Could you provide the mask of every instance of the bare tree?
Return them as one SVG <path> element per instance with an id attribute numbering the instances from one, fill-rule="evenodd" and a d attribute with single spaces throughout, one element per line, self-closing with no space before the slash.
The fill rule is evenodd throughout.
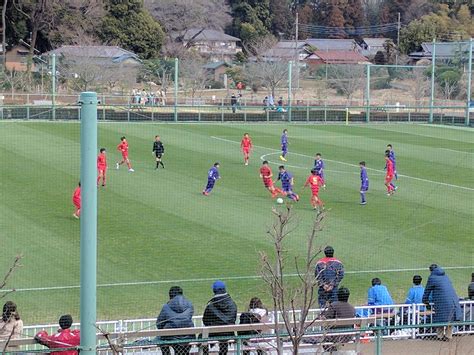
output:
<path id="1" fill-rule="evenodd" d="M 421 101 L 428 93 L 429 85 L 428 80 L 423 68 L 414 68 L 409 76 L 408 76 L 412 81 L 409 86 L 409 90 L 415 100 L 416 107 L 417 111 Z"/>
<path id="2" fill-rule="evenodd" d="M 328 69 L 328 78 L 329 84 L 343 94 L 347 100 L 349 105 L 352 103 L 352 99 L 357 90 L 361 89 L 362 85 L 364 76 L 364 67 L 361 65 L 331 65 Z"/>
<path id="3" fill-rule="evenodd" d="M 8 4 L 8 0 L 4 0 L 3 2 L 2 15 L 2 56 L 3 70 L 5 70 L 6 58 L 6 13 Z"/>
<path id="4" fill-rule="evenodd" d="M 287 83 L 288 75 L 288 62 L 281 60 L 277 60 L 275 61 L 262 61 L 253 63 L 249 63 L 246 67 L 246 80 L 251 86 L 264 87 L 268 88 L 274 98 L 275 96 L 275 91 L 285 83 Z"/>
<path id="5" fill-rule="evenodd" d="M 314 273 L 314 262 L 322 250 L 315 245 L 318 232 L 322 231 L 322 225 L 326 212 L 316 213 L 311 230 L 307 238 L 306 254 L 303 258 L 295 257 L 294 264 L 298 278 L 296 282 L 289 282 L 285 277 L 284 272 L 289 263 L 284 245 L 290 234 L 296 230 L 295 218 L 291 206 L 289 205 L 282 210 L 273 209 L 274 221 L 267 233 L 272 243 L 275 256 L 271 257 L 265 252 L 260 253 L 263 280 L 269 287 L 271 294 L 275 316 L 275 324 L 277 339 L 277 354 L 283 354 L 280 332 L 277 325 L 279 316 L 282 320 L 286 330 L 285 337 L 289 337 L 292 344 L 293 354 L 298 354 L 299 348 L 307 329 L 311 327 L 312 323 L 307 321 L 309 312 L 318 303 L 317 291 L 318 283 Z M 298 317 L 297 310 L 301 311 Z"/>
<path id="6" fill-rule="evenodd" d="M 194 103 L 194 99 L 197 92 L 204 89 L 210 83 L 211 79 L 209 72 L 205 67 L 205 62 L 203 59 L 196 56 L 197 57 L 190 57 L 181 61 L 180 65 L 181 81 L 182 85 L 186 91 L 189 90 Z"/>

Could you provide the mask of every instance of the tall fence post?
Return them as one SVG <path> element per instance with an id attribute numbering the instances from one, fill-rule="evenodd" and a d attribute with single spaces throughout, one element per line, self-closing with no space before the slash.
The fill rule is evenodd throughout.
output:
<path id="1" fill-rule="evenodd" d="M 430 98 L 429 117 L 429 123 L 433 123 L 434 97 L 435 99 L 435 73 L 436 53 L 436 41 L 434 38 L 433 40 L 432 62 L 431 83 L 431 94 Z"/>
<path id="2" fill-rule="evenodd" d="M 178 111 L 177 107 L 178 103 L 178 87 L 179 71 L 178 73 L 179 67 L 179 62 L 178 58 L 175 58 L 174 65 L 174 121 L 177 122 L 178 120 Z"/>
<path id="3" fill-rule="evenodd" d="M 471 38 L 469 42 L 469 55 L 467 76 L 467 103 L 466 114 L 465 125 L 468 126 L 470 125 L 470 114 L 471 92 L 472 78 L 472 74 L 473 44 L 473 39 Z"/>
<path id="4" fill-rule="evenodd" d="M 292 61 L 289 61 L 288 66 L 288 121 L 291 122 L 292 120 Z"/>
<path id="5" fill-rule="evenodd" d="M 27 115 L 26 119 L 29 120 L 30 118 L 30 105 L 29 94 L 27 94 L 26 97 L 26 101 L 27 107 L 26 105 L 27 110 L 27 114 L 26 117 Z"/>
<path id="6" fill-rule="evenodd" d="M 56 103 L 56 58 L 56 54 L 53 53 L 51 57 L 52 61 L 52 120 L 55 120 L 56 118 L 56 107 L 55 109 Z"/>
<path id="7" fill-rule="evenodd" d="M 370 68 L 371 64 L 367 64 L 366 69 L 366 122 L 369 123 L 370 121 L 370 101 L 371 103 L 370 96 Z"/>
<path id="8" fill-rule="evenodd" d="M 377 329 L 376 332 L 376 349 L 375 354 L 377 355 L 381 355 L 382 353 L 382 343 L 383 339 L 382 335 L 382 331 L 381 329 Z"/>
<path id="9" fill-rule="evenodd" d="M 97 261 L 97 173 L 96 163 L 97 143 L 97 94 L 94 92 L 83 92 L 80 97 L 81 113 L 81 134 L 80 138 L 81 148 L 81 193 L 82 201 L 80 223 L 80 301 L 81 339 L 80 343 L 81 347 L 81 354 L 91 355 L 96 353 L 96 283 Z"/>

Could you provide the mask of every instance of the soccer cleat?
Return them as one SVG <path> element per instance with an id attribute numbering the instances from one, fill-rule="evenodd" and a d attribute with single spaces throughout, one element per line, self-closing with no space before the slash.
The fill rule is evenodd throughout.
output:
<path id="1" fill-rule="evenodd" d="M 202 194 L 206 196 L 209 196 L 209 193 L 205 191 L 203 191 Z"/>
<path id="2" fill-rule="evenodd" d="M 80 217 L 75 214 L 73 214 L 73 217 L 76 219 L 80 219 L 78 218 Z"/>
<path id="3" fill-rule="evenodd" d="M 395 192 L 398 188 L 398 186 L 395 186 L 394 189 Z"/>
<path id="4" fill-rule="evenodd" d="M 132 172 L 136 171 L 135 170 L 131 168 L 127 171 Z"/>
<path id="5" fill-rule="evenodd" d="M 118 170 L 120 166 L 119 163 L 116 163 L 116 169 Z"/>
<path id="6" fill-rule="evenodd" d="M 389 192 L 387 193 L 385 194 L 390 197 L 392 195 L 391 192 Z"/>
<path id="7" fill-rule="evenodd" d="M 360 202 L 360 205 L 366 205 L 367 203 L 365 200 L 364 202 Z"/>
<path id="8" fill-rule="evenodd" d="M 248 166 L 249 165 L 248 162 L 245 162 L 245 166 Z"/>
<path id="9" fill-rule="evenodd" d="M 280 160 L 285 161 L 286 163 L 287 159 L 281 155 L 280 156 Z"/>

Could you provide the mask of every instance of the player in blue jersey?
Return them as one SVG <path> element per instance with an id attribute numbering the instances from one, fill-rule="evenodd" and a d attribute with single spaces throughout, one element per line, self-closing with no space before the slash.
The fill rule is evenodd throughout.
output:
<path id="1" fill-rule="evenodd" d="M 366 168 L 366 164 L 364 160 L 359 163 L 360 169 L 360 177 L 361 181 L 360 194 L 361 200 L 360 205 L 364 205 L 367 203 L 365 195 L 369 188 L 369 180 Z"/>
<path id="2" fill-rule="evenodd" d="M 287 161 L 286 156 L 288 152 L 288 143 L 289 145 L 288 138 L 288 130 L 286 129 L 284 129 L 281 138 L 281 146 L 282 154 L 280 155 L 280 159 L 283 161 Z"/>
<path id="3" fill-rule="evenodd" d="M 279 174 L 277 180 L 278 181 L 280 180 L 282 184 L 282 189 L 284 194 L 289 198 L 294 201 L 299 201 L 299 196 L 295 193 L 293 191 L 294 180 L 292 174 L 286 170 L 284 166 L 279 166 Z"/>
<path id="4" fill-rule="evenodd" d="M 219 169 L 220 165 L 217 161 L 210 170 L 209 168 L 207 180 L 208 178 L 207 184 L 205 188 L 202 192 L 203 195 L 208 196 L 212 190 L 217 180 L 220 179 Z"/>
<path id="5" fill-rule="evenodd" d="M 325 183 L 325 179 L 324 172 L 325 166 L 324 162 L 321 158 L 321 153 L 317 153 L 315 157 L 314 166 L 315 171 L 316 169 L 316 175 L 320 177 L 322 181 L 322 187 L 324 188 L 326 187 Z"/>
<path id="6" fill-rule="evenodd" d="M 395 157 L 395 153 L 391 144 L 387 144 L 388 156 L 388 158 L 392 161 L 393 165 L 393 171 L 395 176 L 395 180 L 398 180 L 397 169 L 397 160 Z M 393 187 L 394 187 L 396 191 L 396 187 L 395 184 Z"/>

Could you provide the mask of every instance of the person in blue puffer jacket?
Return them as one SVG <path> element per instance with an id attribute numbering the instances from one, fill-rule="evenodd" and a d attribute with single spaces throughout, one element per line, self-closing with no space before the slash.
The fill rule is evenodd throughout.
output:
<path id="1" fill-rule="evenodd" d="M 424 303 L 428 306 L 430 305 L 430 297 L 432 297 L 433 309 L 434 313 L 432 319 L 433 323 L 445 323 L 454 321 L 458 321 L 462 319 L 462 313 L 459 301 L 459 298 L 449 278 L 445 273 L 444 269 L 435 264 L 432 264 L 429 269 L 431 273 L 428 279 L 422 299 Z M 452 339 L 452 326 L 448 326 L 446 327 L 439 327 L 437 330 L 437 335 L 439 339 Z"/>
<path id="2" fill-rule="evenodd" d="M 190 328 L 195 327 L 192 318 L 194 313 L 194 309 L 192 303 L 184 297 L 182 288 L 178 286 L 172 286 L 169 291 L 169 300 L 162 308 L 156 322 L 156 327 L 159 329 L 182 328 Z M 190 345 L 184 343 L 172 344 L 175 354 L 186 355 L 190 353 Z M 182 335 L 180 336 L 162 337 L 158 340 L 166 341 L 188 339 L 193 339 L 195 335 Z M 169 355 L 171 354 L 169 346 L 161 346 L 162 355 Z"/>

